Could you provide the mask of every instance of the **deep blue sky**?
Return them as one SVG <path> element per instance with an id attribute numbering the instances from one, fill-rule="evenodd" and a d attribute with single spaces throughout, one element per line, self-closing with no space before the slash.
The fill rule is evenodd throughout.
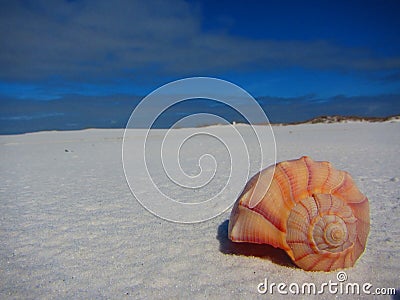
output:
<path id="1" fill-rule="evenodd" d="M 169 81 L 191 76 L 210 76 L 232 81 L 260 99 L 272 121 L 294 121 L 323 114 L 350 114 L 378 116 L 400 113 L 400 1 L 394 1 L 160 1 L 0 1 L 0 133 L 45 129 L 74 129 L 88 127 L 122 127 L 127 120 L 130 111 L 140 98 Z"/>

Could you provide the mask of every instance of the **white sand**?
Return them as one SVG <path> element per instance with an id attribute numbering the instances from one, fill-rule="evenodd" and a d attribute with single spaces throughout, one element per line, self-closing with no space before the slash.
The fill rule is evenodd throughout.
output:
<path id="1" fill-rule="evenodd" d="M 126 296 L 138 298 L 272 298 L 269 294 L 260 296 L 257 292 L 257 285 L 267 277 L 270 282 L 298 283 L 313 282 L 317 285 L 330 280 L 337 282 L 336 273 L 306 272 L 293 266 L 283 252 L 268 246 L 249 247 L 245 245 L 234 245 L 227 240 L 227 222 L 230 210 L 205 223 L 186 225 L 164 221 L 147 212 L 133 197 L 125 181 L 121 160 L 122 130 L 85 130 L 72 132 L 48 132 L 0 137 L 1 178 L 0 195 L 0 298 L 24 298 L 28 299 L 59 298 L 122 298 Z M 278 160 L 294 159 L 307 154 L 315 160 L 329 160 L 335 167 L 349 171 L 361 190 L 369 197 L 371 209 L 371 229 L 366 251 L 353 268 L 347 269 L 348 282 L 364 283 L 369 282 L 376 288 L 389 287 L 400 288 L 400 123 L 355 123 L 351 124 L 322 124 L 275 127 Z M 322 298 L 346 298 L 341 295 L 329 295 L 326 291 Z M 275 291 L 274 297 L 285 298 Z M 362 298 L 360 294 L 352 298 Z"/>

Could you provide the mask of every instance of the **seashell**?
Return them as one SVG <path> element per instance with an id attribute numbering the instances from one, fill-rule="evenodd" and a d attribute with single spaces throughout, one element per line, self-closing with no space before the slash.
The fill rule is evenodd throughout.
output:
<path id="1" fill-rule="evenodd" d="M 370 226 L 369 213 L 369 203 L 367 197 L 360 192 L 347 172 L 337 170 L 328 162 L 317 162 L 305 156 L 297 160 L 285 161 L 269 167 L 258 173 L 249 181 L 232 209 L 229 223 L 228 236 L 233 242 L 244 242 L 260 244 L 268 244 L 285 250 L 294 263 L 304 270 L 321 271 L 332 271 L 337 269 L 351 267 L 364 251 Z"/>

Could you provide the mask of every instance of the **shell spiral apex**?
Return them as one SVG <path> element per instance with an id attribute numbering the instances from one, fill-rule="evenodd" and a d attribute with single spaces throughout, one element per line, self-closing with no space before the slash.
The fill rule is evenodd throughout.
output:
<path id="1" fill-rule="evenodd" d="M 262 244 L 268 244 L 285 250 L 295 264 L 304 270 L 317 271 L 332 271 L 337 269 L 351 267 L 364 251 L 370 227 L 369 212 L 369 203 L 367 197 L 360 192 L 347 172 L 335 169 L 329 162 L 319 162 L 305 156 L 297 160 L 285 161 L 269 167 L 256 174 L 247 184 L 242 193 L 235 203 L 230 216 L 228 234 L 229 238 L 235 242 L 244 242 Z"/>

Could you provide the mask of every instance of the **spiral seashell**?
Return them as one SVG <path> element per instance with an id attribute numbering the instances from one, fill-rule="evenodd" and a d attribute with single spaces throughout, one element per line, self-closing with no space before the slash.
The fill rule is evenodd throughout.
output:
<path id="1" fill-rule="evenodd" d="M 369 215 L 369 203 L 367 197 L 360 192 L 347 172 L 337 170 L 328 162 L 317 162 L 306 156 L 299 159 L 281 162 L 258 173 L 248 182 L 233 208 L 230 216 L 228 236 L 233 242 L 244 242 L 260 244 L 268 244 L 285 250 L 294 263 L 304 270 L 321 271 L 330 271 L 342 268 L 351 267 L 364 251 L 370 226 Z"/>

